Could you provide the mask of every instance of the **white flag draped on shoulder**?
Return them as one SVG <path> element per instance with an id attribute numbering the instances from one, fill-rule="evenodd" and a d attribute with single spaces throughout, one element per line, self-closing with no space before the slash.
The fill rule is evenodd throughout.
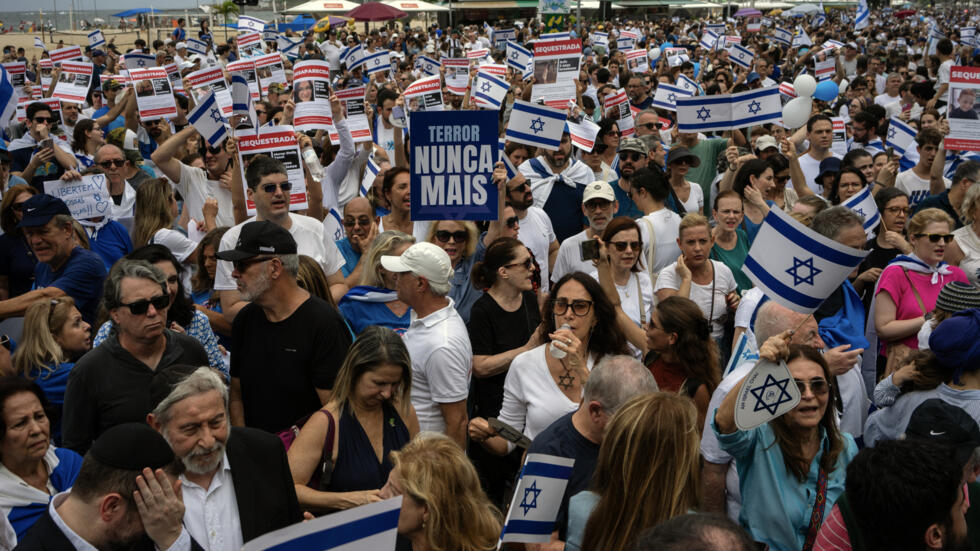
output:
<path id="1" fill-rule="evenodd" d="M 892 147 L 899 157 L 904 156 L 906 152 L 914 143 L 916 131 L 899 118 L 893 116 L 889 121 L 888 131 L 886 135 L 886 147 Z"/>
<path id="2" fill-rule="evenodd" d="M 238 28 L 239 32 L 248 32 L 252 31 L 261 33 L 265 30 L 266 21 L 253 17 L 244 15 L 240 15 L 238 19 Z"/>
<path id="3" fill-rule="evenodd" d="M 351 551 L 394 551 L 396 544 L 398 523 L 403 495 L 386 500 L 357 507 L 286 527 L 269 533 L 249 541 L 241 551 L 262 551 L 267 550 L 286 551 L 314 549 L 324 551 L 336 550 Z"/>
<path id="4" fill-rule="evenodd" d="M 203 98 L 187 117 L 192 126 L 205 138 L 212 147 L 218 147 L 222 145 L 228 135 L 226 121 L 215 99 L 213 91 L 209 91 L 207 95 Z"/>
<path id="5" fill-rule="evenodd" d="M 88 39 L 90 48 L 96 48 L 105 44 L 106 44 L 106 40 L 101 30 L 97 29 L 88 33 Z"/>
<path id="6" fill-rule="evenodd" d="M 859 4 L 854 25 L 854 30 L 862 30 L 870 25 L 870 11 L 867 0 L 859 0 Z"/>
<path id="7" fill-rule="evenodd" d="M 526 69 L 533 58 L 533 54 L 525 48 L 514 42 L 509 41 L 506 45 L 506 62 L 508 66 L 523 73 Z"/>
<path id="8" fill-rule="evenodd" d="M 508 140 L 517 142 L 554 151 L 559 148 L 567 117 L 566 111 L 515 99 L 505 134 Z"/>
<path id="9" fill-rule="evenodd" d="M 871 186 L 869 185 L 864 187 L 862 191 L 845 201 L 843 205 L 850 209 L 863 218 L 863 225 L 866 232 L 870 235 L 880 222 L 880 216 L 875 199 L 871 192 Z"/>
<path id="10" fill-rule="evenodd" d="M 738 44 L 733 44 L 730 50 L 729 60 L 745 69 L 751 69 L 754 57 L 754 53 L 750 50 Z"/>
<path id="11" fill-rule="evenodd" d="M 518 485 L 514 493 L 501 535 L 501 542 L 545 543 L 550 540 L 561 503 L 575 460 L 543 454 L 528 454 L 522 470 Z"/>
<path id="12" fill-rule="evenodd" d="M 657 86 L 652 103 L 652 106 L 671 111 L 676 111 L 676 99 L 680 97 L 693 97 L 693 92 L 683 87 L 670 85 L 665 83 L 661 83 Z"/>
<path id="13" fill-rule="evenodd" d="M 815 232 L 804 226 L 779 209 L 772 209 L 764 220 L 745 260 L 742 270 L 768 297 L 787 308 L 803 314 L 813 313 L 830 294 L 840 286 L 847 277 L 869 253 L 840 244 Z"/>
<path id="14" fill-rule="evenodd" d="M 504 79 L 481 70 L 477 74 L 471 95 L 474 101 L 481 106 L 496 109 L 500 109 L 503 101 L 509 89 L 509 83 Z"/>

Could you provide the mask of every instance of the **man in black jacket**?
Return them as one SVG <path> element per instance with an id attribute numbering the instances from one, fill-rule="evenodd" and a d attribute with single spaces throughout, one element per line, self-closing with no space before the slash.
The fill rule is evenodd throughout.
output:
<path id="1" fill-rule="evenodd" d="M 211 368 L 176 365 L 156 372 L 150 387 L 151 413 L 146 416 L 148 424 L 163 435 L 186 468 L 181 476 L 183 501 L 185 506 L 184 523 L 191 536 L 211 550 L 240 549 L 244 543 L 266 533 L 302 520 L 292 478 L 283 445 L 277 436 L 258 429 L 229 426 L 228 390 L 221 376 Z"/>

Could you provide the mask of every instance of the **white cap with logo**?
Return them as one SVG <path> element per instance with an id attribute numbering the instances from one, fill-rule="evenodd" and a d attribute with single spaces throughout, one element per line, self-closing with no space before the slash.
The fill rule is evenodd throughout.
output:
<path id="1" fill-rule="evenodd" d="M 453 272 L 451 261 L 447 253 L 441 248 L 434 244 L 427 242 L 421 242 L 411 246 L 399 256 L 383 255 L 380 260 L 382 266 L 389 271 L 399 273 L 410 272 L 427 280 L 437 285 L 448 285 Z"/>
<path id="2" fill-rule="evenodd" d="M 595 181 L 587 185 L 583 193 L 583 204 L 593 199 L 604 199 L 610 201 L 616 201 L 615 193 L 610 184 L 605 181 Z"/>

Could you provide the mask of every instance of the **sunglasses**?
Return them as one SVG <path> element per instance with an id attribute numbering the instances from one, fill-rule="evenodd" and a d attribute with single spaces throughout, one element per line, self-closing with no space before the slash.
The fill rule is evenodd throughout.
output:
<path id="1" fill-rule="evenodd" d="M 513 228 L 517 227 L 519 220 L 517 216 L 512 216 L 514 217 L 507 218 L 505 222 L 505 223 L 508 228 Z"/>
<path id="2" fill-rule="evenodd" d="M 530 188 L 530 183 L 527 181 L 525 181 L 512 187 L 507 190 L 510 192 L 515 192 Z"/>
<path id="3" fill-rule="evenodd" d="M 574 300 L 570 302 L 566 299 L 553 299 L 551 302 L 554 314 L 559 315 L 564 315 L 570 306 L 574 315 L 580 317 L 587 316 L 592 307 L 593 301 L 587 300 Z"/>
<path id="4" fill-rule="evenodd" d="M 822 378 L 816 378 L 809 381 L 804 381 L 796 379 L 795 382 L 802 396 L 805 392 L 808 386 L 813 393 L 813 394 L 819 396 L 827 394 L 829 391 L 829 385 L 828 381 Z"/>
<path id="5" fill-rule="evenodd" d="M 44 123 L 50 123 L 55 121 L 56 119 L 53 117 L 45 117 L 41 116 L 43 117 L 36 117 L 32 120 L 35 122 Z"/>
<path id="6" fill-rule="evenodd" d="M 466 241 L 468 237 L 468 233 L 464 230 L 452 232 L 445 230 L 439 230 L 434 234 L 437 240 L 443 243 L 448 243 L 451 237 L 456 243 L 461 243 Z"/>
<path id="7" fill-rule="evenodd" d="M 644 128 L 651 131 L 655 130 L 659 130 L 660 126 L 660 123 L 643 123 L 645 124 L 640 124 L 636 125 L 637 127 Z"/>
<path id="8" fill-rule="evenodd" d="M 262 115 L 266 114 L 266 111 L 264 110 L 255 110 L 256 115 Z M 271 93 L 271 90 L 270 91 Z"/>
<path id="9" fill-rule="evenodd" d="M 276 257 L 254 257 L 250 258 L 236 261 L 233 262 L 233 268 L 240 273 L 244 272 L 252 265 L 264 262 L 271 260 Z"/>
<path id="10" fill-rule="evenodd" d="M 292 184 L 287 181 L 286 182 L 276 183 L 270 183 L 260 186 L 265 193 L 271 194 L 276 192 L 277 187 L 282 189 L 285 193 L 292 189 Z"/>
<path id="11" fill-rule="evenodd" d="M 953 240 L 954 236 L 951 234 L 934 234 L 918 233 L 913 236 L 917 238 L 927 237 L 931 243 L 937 243 L 942 239 L 947 245 Z"/>
<path id="12" fill-rule="evenodd" d="M 514 263 L 508 264 L 504 267 L 509 268 L 520 266 L 527 270 L 530 270 L 533 264 L 532 258 L 528 257 L 525 261 L 521 262 Z"/>
<path id="13" fill-rule="evenodd" d="M 209 153 L 212 155 L 216 155 L 220 153 L 224 150 L 223 146 L 215 147 L 208 145 L 206 148 L 207 153 Z"/>
<path id="14" fill-rule="evenodd" d="M 628 161 L 635 162 L 639 160 L 645 156 L 639 153 L 633 152 L 622 152 L 618 154 L 621 161 Z"/>
<path id="15" fill-rule="evenodd" d="M 123 303 L 121 306 L 127 307 L 132 315 L 145 315 L 148 311 L 150 304 L 158 311 L 168 307 L 170 303 L 170 298 L 167 294 L 162 294 L 149 299 L 143 299 L 130 303 Z"/>
<path id="16" fill-rule="evenodd" d="M 342 224 L 346 227 L 353 227 L 357 226 L 366 227 L 370 226 L 371 220 L 365 217 L 366 218 L 354 219 L 345 219 Z"/>
<path id="17" fill-rule="evenodd" d="M 110 160 L 106 160 L 98 163 L 103 169 L 108 169 L 114 166 L 117 168 L 121 168 L 125 165 L 126 161 L 122 159 L 112 159 Z"/>
<path id="18" fill-rule="evenodd" d="M 640 241 L 610 241 L 609 244 L 615 247 L 618 252 L 624 252 L 628 247 L 634 251 L 639 251 L 640 247 Z"/>

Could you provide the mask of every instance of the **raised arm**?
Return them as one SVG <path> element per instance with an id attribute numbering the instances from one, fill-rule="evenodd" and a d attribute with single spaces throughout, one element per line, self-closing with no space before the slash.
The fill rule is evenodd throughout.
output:
<path id="1" fill-rule="evenodd" d="M 181 146 L 196 131 L 193 126 L 188 126 L 183 129 L 172 136 L 157 148 L 151 155 L 151 160 L 160 170 L 166 177 L 175 183 L 180 183 L 181 169 L 181 162 L 174 157 Z"/>

